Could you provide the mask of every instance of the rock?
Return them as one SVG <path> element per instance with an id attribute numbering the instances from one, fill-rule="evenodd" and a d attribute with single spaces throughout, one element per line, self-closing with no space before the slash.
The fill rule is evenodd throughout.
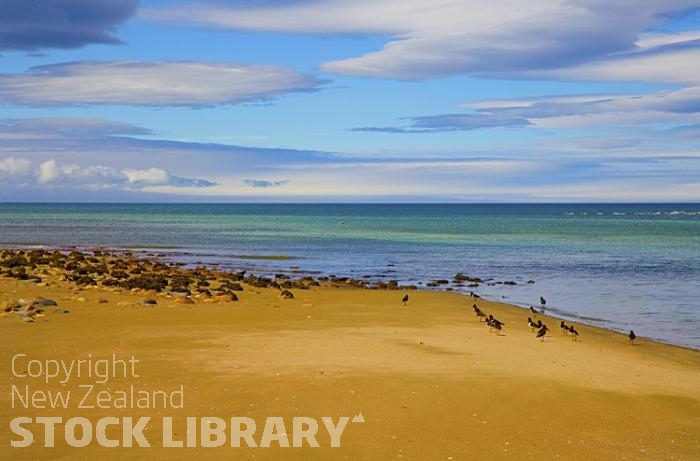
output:
<path id="1" fill-rule="evenodd" d="M 50 307 L 57 306 L 58 304 L 55 300 L 46 298 L 37 298 L 31 302 L 31 306 L 32 305 L 36 307 L 42 306 L 40 307 Z"/>
<path id="2" fill-rule="evenodd" d="M 283 299 L 294 299 L 294 296 L 292 292 L 288 290 L 284 290 L 280 293 L 280 297 Z"/>
<path id="3" fill-rule="evenodd" d="M 91 277 L 87 275 L 83 275 L 76 278 L 77 279 L 72 279 L 76 284 L 80 286 L 84 286 L 97 285 L 97 282 Z"/>
<path id="4" fill-rule="evenodd" d="M 190 297 L 189 296 L 181 298 L 180 298 L 176 300 L 177 303 L 184 304 L 195 304 L 194 300 Z"/>
<path id="5" fill-rule="evenodd" d="M 15 255 L 5 259 L 0 263 L 2 266 L 10 268 L 24 266 L 29 266 L 29 261 L 26 257 L 19 255 Z"/>
<path id="6" fill-rule="evenodd" d="M 151 298 L 146 298 L 139 302 L 141 303 L 138 304 L 152 306 L 154 305 L 157 305 L 157 301 L 155 299 Z"/>
<path id="7" fill-rule="evenodd" d="M 160 276 L 141 275 L 141 276 L 126 280 L 121 283 L 121 286 L 128 289 L 138 288 L 146 290 L 161 292 L 168 284 L 167 278 Z"/>
<path id="8" fill-rule="evenodd" d="M 105 298 L 99 298 L 97 302 L 99 303 L 97 304 L 104 304 L 109 302 L 109 300 Z"/>
<path id="9" fill-rule="evenodd" d="M 390 280 L 386 285 L 386 289 L 391 290 L 396 290 L 399 288 L 398 281 L 394 280 Z"/>
<path id="10" fill-rule="evenodd" d="M 129 276 L 125 271 L 121 270 L 115 270 L 110 274 L 112 278 L 120 280 L 127 279 L 129 278 Z"/>
<path id="11" fill-rule="evenodd" d="M 235 282 L 229 282 L 222 286 L 230 290 L 235 291 L 242 291 L 244 290 L 242 286 L 239 283 Z"/>
<path id="12" fill-rule="evenodd" d="M 484 281 L 478 277 L 474 277 L 466 275 L 462 273 L 459 273 L 454 276 L 454 281 L 457 282 L 466 282 L 481 283 Z"/>

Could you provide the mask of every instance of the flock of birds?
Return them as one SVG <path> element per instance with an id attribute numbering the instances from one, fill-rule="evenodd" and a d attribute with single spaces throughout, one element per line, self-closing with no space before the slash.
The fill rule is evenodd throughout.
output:
<path id="1" fill-rule="evenodd" d="M 482 319 L 489 328 L 489 332 L 496 331 L 498 334 L 506 324 L 494 318 L 491 314 L 487 315 L 474 303 L 472 309 L 477 318 L 481 321 Z M 546 324 L 543 323 L 541 319 L 533 320 L 532 317 L 528 317 L 527 320 L 528 327 L 530 327 L 532 332 L 536 332 L 536 338 L 543 342 L 546 335 L 550 331 Z M 562 334 L 571 337 L 572 341 L 578 341 L 579 333 L 573 324 L 567 325 L 564 320 L 560 320 L 560 329 Z M 546 304 L 546 299 L 540 296 L 540 301 L 541 311 L 539 312 L 532 306 L 528 308 L 532 316 L 536 317 L 538 313 L 544 313 Z M 635 344 L 636 336 L 633 330 L 630 330 L 628 337 L 631 344 Z M 402 299 L 402 304 L 406 307 L 410 297 L 406 294 Z M 478 296 L 472 293 L 472 297 L 478 298 Z"/>

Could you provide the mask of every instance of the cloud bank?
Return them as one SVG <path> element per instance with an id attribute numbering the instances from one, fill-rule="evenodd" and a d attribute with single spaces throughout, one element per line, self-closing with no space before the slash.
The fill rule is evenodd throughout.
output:
<path id="1" fill-rule="evenodd" d="M 0 181 L 6 186 L 0 190 L 0 198 L 17 200 L 46 199 L 50 199 L 96 197 L 108 192 L 110 200 L 131 200 L 138 191 L 140 200 L 156 197 L 167 200 L 290 201 L 479 201 L 700 200 L 700 152 L 697 141 L 697 126 L 691 125 L 663 131 L 664 135 L 677 140 L 687 137 L 687 143 L 672 142 L 673 149 L 661 150 L 655 145 L 626 147 L 623 139 L 614 153 L 607 151 L 602 156 L 598 146 L 582 147 L 569 139 L 557 139 L 559 144 L 541 145 L 530 143 L 500 153 L 468 148 L 448 156 L 440 152 L 420 157 L 395 154 L 391 157 L 284 149 L 271 149 L 138 138 L 124 133 L 140 133 L 139 127 L 98 119 L 86 119 L 84 129 L 80 129 L 81 119 L 48 119 L 0 120 L 0 138 L 19 126 L 18 136 L 5 138 L 0 144 Z M 489 107 L 499 106 L 499 101 L 490 101 Z M 503 100 L 503 105 L 510 106 L 515 102 Z M 521 106 L 534 103 L 520 101 Z"/>
<path id="2" fill-rule="evenodd" d="M 112 189 L 137 190 L 159 186 L 167 186 L 175 188 L 197 188 L 214 187 L 216 183 L 208 180 L 175 176 L 163 169 L 154 167 L 146 169 L 127 169 L 119 170 L 115 168 L 102 165 L 93 165 L 81 166 L 75 163 L 65 163 L 61 164 L 54 159 L 43 161 L 34 168 L 31 159 L 23 158 L 9 157 L 0 159 L 0 176 L 6 184 L 37 185 L 57 188 L 78 188 L 92 190 Z"/>
<path id="3" fill-rule="evenodd" d="M 141 151 L 124 145 L 132 142 L 137 145 L 140 141 L 127 136 L 146 134 L 150 131 L 132 125 L 94 118 L 36 118 L 32 119 L 0 119 L 0 179 L 5 186 L 19 187 L 84 190 L 113 190 L 118 191 L 149 190 L 155 188 L 187 189 L 216 187 L 216 182 L 211 180 L 181 176 L 153 164 L 169 163 L 162 150 L 153 150 L 154 155 L 144 158 Z"/>

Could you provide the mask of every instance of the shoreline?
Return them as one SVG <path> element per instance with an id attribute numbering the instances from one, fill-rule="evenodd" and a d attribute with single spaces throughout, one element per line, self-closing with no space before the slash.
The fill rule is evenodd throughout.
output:
<path id="1" fill-rule="evenodd" d="M 219 263 L 209 263 L 202 261 L 186 263 L 178 260 L 177 256 L 197 256 L 195 252 L 182 252 L 174 256 L 158 250 L 168 250 L 172 248 L 144 246 L 115 247 L 111 248 L 92 245 L 75 245 L 55 246 L 39 244 L 18 246 L 8 245 L 0 245 L 0 252 L 59 252 L 65 255 L 75 252 L 89 256 L 95 251 L 111 257 L 164 263 L 177 270 L 198 269 L 205 269 L 214 273 L 227 274 L 245 273 L 262 281 L 252 283 L 260 287 L 269 286 L 278 287 L 278 282 L 287 282 L 279 289 L 306 288 L 303 283 L 309 281 L 333 287 L 349 287 L 358 289 L 399 290 L 416 290 L 430 292 L 451 292 L 465 295 L 469 292 L 475 292 L 483 284 L 507 286 L 516 284 L 511 280 L 495 281 L 491 278 L 484 279 L 459 273 L 447 278 L 439 278 L 402 284 L 386 275 L 364 276 L 360 278 L 320 273 L 316 271 L 301 270 L 296 266 L 291 270 L 276 270 L 272 268 L 249 267 L 240 269 L 233 269 L 229 266 L 224 267 Z M 548 306 L 546 315 L 555 319 L 567 321 L 626 335 L 629 331 L 606 325 L 611 320 L 583 315 Z M 646 340 L 699 352 L 700 347 L 649 336 L 643 336 Z M 244 255 L 239 259 L 253 261 L 283 261 L 299 259 L 284 256 Z M 528 310 L 529 305 L 479 295 L 475 293 L 478 298 L 508 305 L 516 309 Z M 2 261 L 0 257 L 0 280 L 2 277 Z M 534 284 L 535 280 L 527 280 L 527 284 Z M 302 281 L 301 285 L 288 283 Z M 389 269 L 394 265 L 388 264 Z"/>
<path id="2" fill-rule="evenodd" d="M 508 304 L 449 292 L 364 289 L 307 281 L 292 288 L 248 284 L 245 274 L 218 273 L 114 256 L 104 253 L 98 257 L 77 253 L 65 257 L 62 268 L 38 265 L 18 278 L 0 278 L 0 299 L 14 301 L 17 309 L 0 317 L 0 361 L 8 370 L 0 379 L 0 427 L 8 428 L 13 417 L 60 417 L 54 448 L 44 448 L 43 425 L 25 425 L 34 433 L 35 443 L 25 448 L 10 448 L 10 441 L 21 437 L 6 429 L 0 456 L 17 460 L 43 458 L 47 453 L 67 459 L 172 459 L 248 457 L 259 459 L 408 459 L 589 459 L 694 460 L 700 447 L 700 354 L 694 350 L 639 338 L 634 346 L 622 333 L 578 324 L 578 341 L 560 334 L 556 318 L 538 315 L 551 329 L 541 343 L 526 323 L 528 312 Z M 231 424 L 232 418 L 249 418 L 259 427 L 253 438 L 258 445 L 267 417 L 282 417 L 291 438 L 293 417 L 315 418 L 321 426 L 318 437 L 319 448 L 282 448 L 275 442 L 265 451 L 246 446 L 179 450 L 164 447 L 159 436 L 168 429 L 175 440 L 183 440 L 186 418 L 214 417 Z M 70 447 L 63 438 L 63 424 L 70 418 L 84 418 L 94 425 L 103 417 L 151 418 L 143 433 L 152 448 L 103 448 L 94 442 L 83 448 Z M 95 273 L 80 274 L 87 265 L 98 267 L 105 260 L 110 280 L 114 271 L 123 271 L 142 281 L 157 284 L 158 274 L 171 273 L 167 291 L 85 284 L 79 289 L 71 276 L 101 278 Z M 12 386 L 27 401 L 34 392 L 72 392 L 71 403 L 56 410 L 22 405 Z M 334 448 L 320 418 L 353 418 L 362 413 L 364 424 L 349 423 L 338 448 Z M 40 373 L 39 364 L 47 370 L 52 361 L 67 363 L 84 360 L 81 376 L 60 372 L 56 378 Z M 473 303 L 506 324 L 501 332 L 493 332 L 471 312 Z M 94 364 L 100 361 L 126 362 L 107 377 Z M 116 423 L 106 434 L 116 440 L 122 430 Z M 95 387 L 81 407 L 80 402 L 89 386 Z M 35 270 L 43 276 L 41 283 L 30 280 Z M 162 395 L 173 396 L 173 405 L 163 404 Z M 101 392 L 104 409 L 97 406 L 96 393 Z M 34 312 L 29 322 L 18 312 Z M 173 292 L 172 281 L 178 281 L 180 291 Z M 35 262 L 52 255 L 35 254 Z M 186 274 L 192 277 L 184 295 Z M 231 293 L 219 293 L 222 282 Z"/>

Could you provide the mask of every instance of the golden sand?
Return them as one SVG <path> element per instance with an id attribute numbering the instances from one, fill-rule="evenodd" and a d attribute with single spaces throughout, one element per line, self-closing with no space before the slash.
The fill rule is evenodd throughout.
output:
<path id="1" fill-rule="evenodd" d="M 68 314 L 46 314 L 29 323 L 6 313 L 0 320 L 0 428 L 0 459 L 131 459 L 464 460 L 700 460 L 700 352 L 640 339 L 632 346 L 625 335 L 578 324 L 579 341 L 560 335 L 557 319 L 539 316 L 552 330 L 541 343 L 526 325 L 527 310 L 479 299 L 479 307 L 507 324 L 500 336 L 492 332 L 472 314 L 470 297 L 440 292 L 411 292 L 407 307 L 400 302 L 404 292 L 321 287 L 294 291 L 295 299 L 281 299 L 277 289 L 245 287 L 237 302 L 183 304 L 170 296 L 95 288 L 78 291 L 66 282 L 53 281 L 47 286 L 0 278 L 0 304 L 13 299 L 53 298 Z M 350 417 L 362 413 L 365 423 L 348 423 L 338 448 L 331 448 L 328 433 L 322 425 L 316 437 L 321 448 L 281 448 L 274 441 L 271 448 L 234 448 L 228 443 L 216 448 L 163 448 L 162 417 L 172 416 L 174 438 L 185 439 L 185 417 L 251 417 L 256 423 L 255 441 L 259 443 L 266 417 L 282 417 L 291 442 L 292 418 Z M 10 441 L 22 439 L 8 428 L 13 417 L 83 417 L 95 424 L 101 417 L 152 417 L 143 433 L 152 448 L 103 448 L 94 441 L 82 449 L 67 445 L 62 425 L 56 425 L 55 448 L 45 448 L 43 425 L 30 425 L 35 441 L 26 448 L 11 448 Z M 12 388 L 57 392 L 71 390 L 77 398 L 84 393 L 81 384 L 114 393 L 127 389 L 172 392 L 183 388 L 183 408 L 76 408 L 77 402 L 64 409 L 23 408 Z M 18 375 L 26 371 L 28 361 L 64 360 L 137 359 L 137 377 L 111 376 L 106 384 L 95 384 L 96 377 L 72 376 L 63 386 L 55 379 L 15 377 L 10 363 L 17 354 L 26 354 L 15 361 Z M 115 441 L 121 438 L 121 426 L 110 426 L 106 434 Z M 157 299 L 156 307 L 139 304 L 147 296 Z"/>

